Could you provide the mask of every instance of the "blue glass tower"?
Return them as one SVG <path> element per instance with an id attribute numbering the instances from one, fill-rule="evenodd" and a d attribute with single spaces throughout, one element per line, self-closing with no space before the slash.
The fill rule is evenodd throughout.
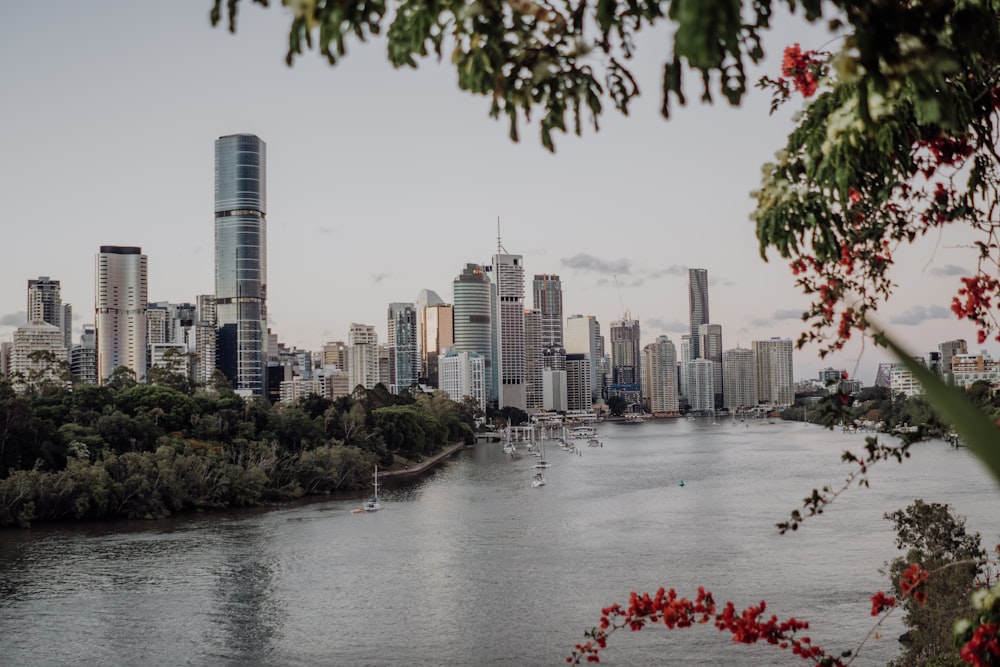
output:
<path id="1" fill-rule="evenodd" d="M 253 134 L 238 134 L 220 137 L 215 144 L 215 291 L 217 314 L 217 365 L 238 392 L 264 396 L 266 385 L 266 144 Z"/>

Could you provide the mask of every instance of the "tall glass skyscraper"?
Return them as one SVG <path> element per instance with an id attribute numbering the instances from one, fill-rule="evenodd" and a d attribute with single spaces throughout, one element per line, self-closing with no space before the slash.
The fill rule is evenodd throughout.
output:
<path id="1" fill-rule="evenodd" d="M 253 134 L 237 134 L 220 137 L 215 144 L 215 286 L 217 341 L 216 363 L 238 392 L 259 396 L 265 395 L 267 354 L 266 316 L 266 144 Z"/>
<path id="2" fill-rule="evenodd" d="M 692 359 L 704 358 L 704 353 L 700 346 L 699 329 L 700 325 L 709 323 L 708 281 L 707 274 L 707 269 L 689 269 L 689 313 Z"/>
<path id="3" fill-rule="evenodd" d="M 492 316 L 493 306 L 496 300 L 496 289 L 481 265 L 468 263 L 453 283 L 454 344 L 452 349 L 456 352 L 476 352 L 484 358 L 484 375 L 487 403 L 495 405 L 498 397 L 497 374 L 493 361 L 495 357 L 495 341 Z"/>

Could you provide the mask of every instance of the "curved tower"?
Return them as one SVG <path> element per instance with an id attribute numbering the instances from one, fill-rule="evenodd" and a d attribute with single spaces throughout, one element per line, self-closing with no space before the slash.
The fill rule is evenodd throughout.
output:
<path id="1" fill-rule="evenodd" d="M 220 137 L 215 144 L 215 287 L 217 326 L 217 364 L 238 391 L 263 397 L 266 387 L 266 144 L 253 134 L 237 134 Z"/>

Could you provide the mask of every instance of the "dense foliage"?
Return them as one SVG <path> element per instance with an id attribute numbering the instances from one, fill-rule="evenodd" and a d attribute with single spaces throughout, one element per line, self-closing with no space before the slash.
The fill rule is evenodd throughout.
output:
<path id="1" fill-rule="evenodd" d="M 472 441 L 473 418 L 467 406 L 450 400 L 444 392 L 394 397 L 380 385 L 333 401 L 312 395 L 293 405 L 270 406 L 262 402 L 245 400 L 228 389 L 198 392 L 167 373 L 160 384 L 135 384 L 122 375 L 117 382 L 102 386 L 81 385 L 20 394 L 7 384 L 0 384 L 0 526 L 26 525 L 35 520 L 112 517 L 160 517 L 191 509 L 244 506 L 310 494 L 365 489 L 370 485 L 373 466 L 391 467 L 397 458 L 416 461 L 450 442 Z"/>

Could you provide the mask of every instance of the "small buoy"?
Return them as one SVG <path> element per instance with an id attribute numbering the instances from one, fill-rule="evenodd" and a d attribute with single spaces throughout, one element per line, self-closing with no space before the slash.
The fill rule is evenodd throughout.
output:
<path id="1" fill-rule="evenodd" d="M 680 487 L 684 487 L 686 485 L 682 479 L 679 484 Z"/>

